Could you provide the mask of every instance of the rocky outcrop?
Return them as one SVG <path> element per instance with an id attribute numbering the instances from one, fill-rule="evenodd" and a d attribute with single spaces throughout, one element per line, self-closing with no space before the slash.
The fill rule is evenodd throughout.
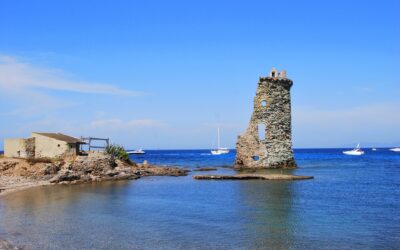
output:
<path id="1" fill-rule="evenodd" d="M 290 89 L 293 83 L 290 79 L 286 78 L 286 71 L 279 73 L 274 68 L 268 77 L 260 77 L 254 101 L 254 110 L 248 127 L 245 133 L 238 137 L 236 148 L 237 151 L 235 163 L 235 168 L 295 168 L 296 164 L 293 156 L 291 136 L 291 112 Z"/>
<path id="2" fill-rule="evenodd" d="M 12 188 L 17 189 L 38 185 L 44 185 L 52 183 L 68 184 L 69 183 L 80 183 L 98 181 L 137 179 L 143 176 L 180 176 L 187 175 L 188 170 L 175 167 L 163 167 L 147 164 L 138 164 L 131 162 L 124 162 L 114 158 L 109 155 L 102 153 L 94 153 L 87 156 L 77 156 L 77 157 L 54 160 L 54 162 L 49 163 L 48 160 L 41 162 L 36 159 L 33 163 L 26 159 L 6 158 L 0 159 L 0 192 Z"/>
<path id="3" fill-rule="evenodd" d="M 75 182 L 73 183 L 108 180 L 117 180 L 136 179 L 142 176 L 153 176 L 157 175 L 164 176 L 182 176 L 187 174 L 187 170 L 174 167 L 160 167 L 148 164 L 138 165 L 132 162 L 130 163 L 124 162 L 120 160 L 116 160 L 112 157 L 106 154 L 97 153 L 99 154 L 91 154 L 87 156 L 78 156 L 72 163 L 66 163 L 62 169 L 49 181 L 53 183 Z"/>
<path id="4" fill-rule="evenodd" d="M 163 166 L 163 167 L 151 165 L 150 165 L 140 167 L 140 165 L 137 171 L 140 175 L 141 176 L 176 176 L 174 177 L 181 176 L 186 176 L 189 171 L 190 170 L 175 167 L 171 167 Z"/>
<path id="5" fill-rule="evenodd" d="M 16 250 L 21 249 L 23 248 L 19 248 L 12 245 L 8 242 L 6 240 L 0 239 L 0 250 Z"/>
<path id="6" fill-rule="evenodd" d="M 214 171 L 218 169 L 214 167 L 199 167 L 201 168 L 197 168 L 193 171 Z"/>
<path id="7" fill-rule="evenodd" d="M 10 159 L 2 159 L 4 160 L 0 161 L 0 172 L 3 172 L 13 168 L 18 164 L 18 161 L 17 161 Z"/>
<path id="8" fill-rule="evenodd" d="M 300 180 L 313 179 L 313 176 L 300 176 L 296 175 L 280 174 L 238 174 L 236 175 L 199 175 L 193 176 L 194 179 L 199 180 Z"/>

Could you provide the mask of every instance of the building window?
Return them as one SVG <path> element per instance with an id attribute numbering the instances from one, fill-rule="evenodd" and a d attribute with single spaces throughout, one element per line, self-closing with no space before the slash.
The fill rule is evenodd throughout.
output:
<path id="1" fill-rule="evenodd" d="M 264 140 L 265 138 L 266 127 L 265 124 L 260 123 L 259 125 L 258 123 L 258 134 L 259 140 Z"/>
<path id="2" fill-rule="evenodd" d="M 60 144 L 58 144 L 57 147 L 60 147 Z"/>

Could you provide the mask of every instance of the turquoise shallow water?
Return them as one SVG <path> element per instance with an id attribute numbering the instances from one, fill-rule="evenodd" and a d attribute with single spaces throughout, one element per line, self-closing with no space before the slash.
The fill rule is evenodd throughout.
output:
<path id="1" fill-rule="evenodd" d="M 149 177 L 138 180 L 67 186 L 40 187 L 16 193 L 0 198 L 0 238 L 5 238 L 17 245 L 33 249 L 161 249 L 186 249 L 190 248 L 225 249 L 239 248 L 254 249 L 341 249 L 345 248 L 372 249 L 400 249 L 400 155 L 387 150 L 367 151 L 366 155 L 359 157 L 341 155 L 341 149 L 295 150 L 295 156 L 300 168 L 291 172 L 296 174 L 313 175 L 316 179 L 296 182 L 286 181 L 196 181 L 190 177 Z M 199 166 L 224 166 L 233 164 L 234 153 L 221 156 L 210 156 L 206 150 L 177 151 L 150 151 L 144 156 L 135 156 L 135 160 L 139 162 L 146 159 L 153 163 L 177 165 L 193 169 Z M 207 173 L 231 173 L 231 169 L 219 167 L 217 171 Z"/>

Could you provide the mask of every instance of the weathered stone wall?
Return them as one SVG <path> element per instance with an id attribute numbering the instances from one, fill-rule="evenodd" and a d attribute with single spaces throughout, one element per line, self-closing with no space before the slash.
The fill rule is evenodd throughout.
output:
<path id="1" fill-rule="evenodd" d="M 15 138 L 11 138 L 13 139 L 5 139 L 4 142 L 4 156 L 7 157 L 26 157 L 26 155 L 25 150 L 26 152 L 25 145 L 25 139 Z"/>
<path id="2" fill-rule="evenodd" d="M 13 139 L 5 139 L 4 142 L 4 154 L 6 157 L 10 157 L 27 158 L 34 157 L 35 153 L 35 139 L 33 138 L 24 139 L 22 138 L 15 138 Z"/>
<path id="3" fill-rule="evenodd" d="M 34 158 L 35 156 L 35 138 L 27 138 L 26 140 L 25 138 L 25 143 L 26 153 L 28 158 Z"/>
<path id="4" fill-rule="evenodd" d="M 75 145 L 68 144 L 67 142 L 58 140 L 36 133 L 32 133 L 31 138 L 35 138 L 36 142 L 35 147 L 35 156 L 36 158 L 47 157 L 52 158 L 57 157 L 72 156 L 77 154 L 77 150 Z"/>
<path id="5" fill-rule="evenodd" d="M 268 77 L 260 77 L 254 101 L 254 109 L 249 126 L 244 134 L 239 136 L 236 147 L 237 151 L 235 167 L 240 168 L 295 168 L 296 166 L 293 156 L 291 137 L 291 108 L 290 89 L 293 83 L 290 79 L 286 78 L 286 71 L 279 73 L 274 68 Z M 265 131 L 257 131 L 261 125 L 265 127 Z M 264 134 L 264 138 L 260 138 L 258 134 Z"/>

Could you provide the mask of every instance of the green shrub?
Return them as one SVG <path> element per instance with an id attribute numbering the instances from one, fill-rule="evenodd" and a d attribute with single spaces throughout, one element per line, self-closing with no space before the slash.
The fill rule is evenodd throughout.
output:
<path id="1" fill-rule="evenodd" d="M 110 144 L 110 145 L 106 147 L 105 152 L 115 158 L 123 161 L 129 163 L 131 163 L 131 160 L 129 159 L 129 155 L 123 147 L 119 145 L 114 144 Z"/>

